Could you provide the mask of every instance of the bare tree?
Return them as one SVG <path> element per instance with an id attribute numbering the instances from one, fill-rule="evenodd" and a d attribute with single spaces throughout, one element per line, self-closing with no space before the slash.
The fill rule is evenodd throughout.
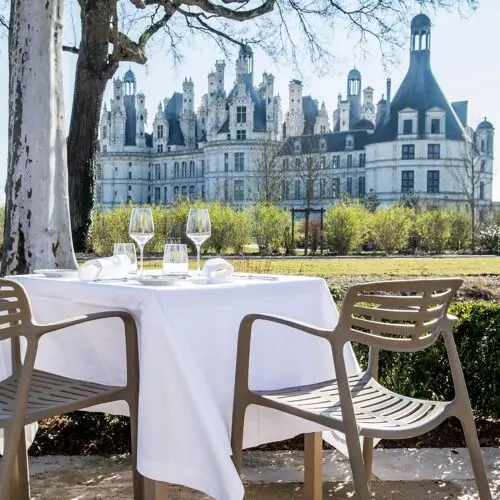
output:
<path id="1" fill-rule="evenodd" d="M 286 175 L 286 167 L 283 165 L 285 160 L 281 154 L 282 143 L 267 137 L 259 141 L 258 150 L 258 158 L 254 165 L 253 175 L 255 176 L 253 184 L 253 197 L 255 201 L 273 204 L 278 204 L 284 199 L 285 189 L 284 182 L 287 182 Z"/>
<path id="2" fill-rule="evenodd" d="M 325 156 L 322 155 L 319 149 L 319 136 L 304 136 L 295 140 L 300 140 L 300 154 L 294 160 L 294 172 L 304 189 L 305 221 L 304 232 L 305 246 L 304 251 L 307 256 L 309 237 L 310 213 L 315 201 L 324 197 L 323 189 L 325 189 L 321 184 L 325 178 L 326 172 L 326 167 Z"/>
<path id="3" fill-rule="evenodd" d="M 462 166 L 451 166 L 450 171 L 460 192 L 464 197 L 468 206 L 471 219 L 471 249 L 475 253 L 477 244 L 476 240 L 478 207 L 485 204 L 483 203 L 484 190 L 492 183 L 492 172 L 486 168 L 486 158 L 484 154 L 477 149 L 474 141 L 469 139 L 464 142 L 461 154 Z"/>

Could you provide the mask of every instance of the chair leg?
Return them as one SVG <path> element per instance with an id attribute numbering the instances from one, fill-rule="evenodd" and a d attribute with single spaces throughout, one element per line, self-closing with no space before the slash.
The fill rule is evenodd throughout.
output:
<path id="1" fill-rule="evenodd" d="M 130 414 L 131 443 L 133 475 L 133 495 L 134 500 L 145 500 L 145 490 L 144 477 L 139 472 L 137 468 L 137 450 L 138 428 L 138 412 L 137 403 L 136 402 L 129 404 Z"/>
<path id="2" fill-rule="evenodd" d="M 371 479 L 372 475 L 373 450 L 374 438 L 364 437 L 363 440 L 363 457 L 364 465 L 368 488 L 370 488 Z"/>
<path id="3" fill-rule="evenodd" d="M 460 419 L 466 442 L 475 478 L 480 500 L 491 500 L 492 498 L 488 482 L 488 480 L 482 456 L 475 426 L 472 414 L 470 416 Z"/>
<path id="4" fill-rule="evenodd" d="M 315 433 L 309 433 L 304 435 L 304 488 L 305 494 L 304 496 L 306 500 L 322 500 L 323 496 L 323 476 L 322 471 L 323 462 L 322 443 L 322 432 L 317 432 Z"/>
<path id="5" fill-rule="evenodd" d="M 24 428 L 20 436 L 11 479 L 11 498 L 17 500 L 30 500 L 30 487 L 29 472 L 25 433 Z"/>
<path id="6" fill-rule="evenodd" d="M 355 428 L 353 432 L 345 429 L 346 442 L 349 455 L 350 464 L 357 497 L 361 500 L 370 500 L 370 496 L 367 478 L 365 472 L 364 462 L 358 435 Z"/>
<path id="7" fill-rule="evenodd" d="M 233 412 L 231 436 L 232 460 L 238 473 L 241 474 L 242 464 L 242 456 L 243 438 L 246 407 L 235 402 Z"/>

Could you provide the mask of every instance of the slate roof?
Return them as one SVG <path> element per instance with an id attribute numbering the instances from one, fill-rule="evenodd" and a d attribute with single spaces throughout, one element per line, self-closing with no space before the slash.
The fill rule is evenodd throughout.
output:
<path id="1" fill-rule="evenodd" d="M 131 82 L 135 80 L 135 75 L 130 68 L 124 75 L 124 79 L 123 81 L 127 82 Z"/>
<path id="2" fill-rule="evenodd" d="M 164 113 L 169 126 L 169 136 L 168 145 L 185 145 L 185 143 L 179 120 L 182 111 L 183 99 L 183 93 L 174 92 L 169 102 L 165 108 Z"/>
<path id="3" fill-rule="evenodd" d="M 483 122 L 482 122 L 478 125 L 477 130 L 483 130 L 494 129 L 494 128 L 491 122 L 487 121 L 486 118 L 485 118 Z"/>
<path id="4" fill-rule="evenodd" d="M 402 83 L 390 104 L 390 111 L 388 119 L 378 127 L 374 135 L 373 142 L 386 142 L 397 139 L 398 117 L 398 112 L 405 108 L 412 108 L 418 112 L 418 139 L 425 138 L 425 112 L 434 107 L 442 108 L 445 112 L 445 134 L 447 139 L 460 140 L 466 135 L 463 127 L 455 112 L 447 100 L 436 80 L 431 70 L 430 63 L 430 51 L 423 50 L 411 52 L 409 69 Z"/>
<path id="5" fill-rule="evenodd" d="M 374 124 L 369 120 L 364 118 L 363 118 L 354 123 L 355 124 L 351 127 L 352 129 L 353 130 L 374 130 L 375 128 Z"/>
<path id="6" fill-rule="evenodd" d="M 303 133 L 306 135 L 310 135 L 314 133 L 314 127 L 317 116 L 319 111 L 318 108 L 317 101 L 310 96 L 304 96 L 302 99 L 302 106 L 304 117 L 304 129 Z"/>
<path id="7" fill-rule="evenodd" d="M 417 30 L 421 28 L 428 28 L 432 25 L 431 24 L 430 18 L 426 15 L 422 13 L 417 15 L 412 19 L 411 26 L 412 30 Z"/>
<path id="8" fill-rule="evenodd" d="M 294 145 L 296 140 L 301 140 L 301 153 L 305 154 L 314 152 L 318 153 L 329 152 L 341 152 L 346 150 L 346 139 L 348 135 L 353 138 L 353 147 L 348 150 L 361 150 L 372 141 L 372 134 L 364 130 L 356 130 L 352 131 L 335 132 L 324 134 L 293 137 L 286 138 L 281 152 L 285 155 L 290 155 L 295 153 Z M 326 141 L 326 149 L 320 149 L 319 145 L 322 138 Z"/>

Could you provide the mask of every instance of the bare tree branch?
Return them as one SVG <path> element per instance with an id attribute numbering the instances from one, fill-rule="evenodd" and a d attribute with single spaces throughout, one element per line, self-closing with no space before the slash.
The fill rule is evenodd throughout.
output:
<path id="1" fill-rule="evenodd" d="M 62 48 L 63 51 L 72 53 L 77 54 L 79 53 L 79 51 L 78 47 L 72 46 L 63 45 Z"/>

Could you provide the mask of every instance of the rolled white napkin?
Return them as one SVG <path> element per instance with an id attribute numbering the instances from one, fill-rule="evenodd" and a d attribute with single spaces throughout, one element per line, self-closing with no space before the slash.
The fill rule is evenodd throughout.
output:
<path id="1" fill-rule="evenodd" d="M 128 275 L 131 265 L 131 260 L 126 254 L 121 254 L 110 257 L 96 259 L 92 259 L 84 263 L 78 270 L 79 279 L 83 281 L 95 281 L 96 279 L 111 278 L 122 278 Z"/>
<path id="2" fill-rule="evenodd" d="M 213 283 L 226 280 L 233 274 L 234 268 L 231 263 L 221 258 L 214 258 L 208 260 L 204 265 L 203 270 L 203 274 L 206 278 L 208 282 L 212 282 Z"/>

